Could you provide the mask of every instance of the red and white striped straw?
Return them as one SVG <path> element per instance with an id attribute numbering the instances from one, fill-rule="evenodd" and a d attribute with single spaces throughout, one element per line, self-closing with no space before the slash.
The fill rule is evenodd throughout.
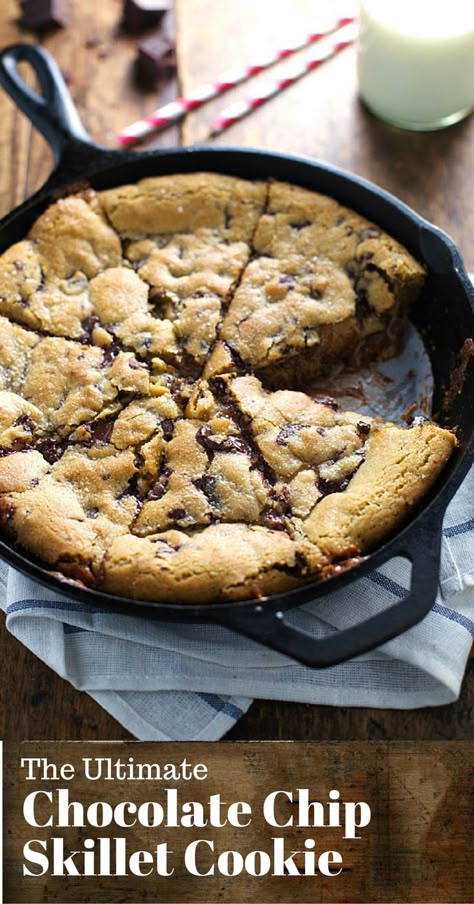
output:
<path id="1" fill-rule="evenodd" d="M 322 63 L 353 43 L 356 33 L 354 28 L 342 30 L 339 39 L 315 58 L 308 60 L 282 78 L 273 80 L 263 87 L 257 95 L 234 103 L 225 108 L 220 115 L 213 119 L 210 124 L 210 134 L 214 136 L 221 133 L 230 126 L 243 118 L 255 109 L 294 83 L 307 73 L 318 67 Z"/>
<path id="2" fill-rule="evenodd" d="M 354 21 L 354 15 L 344 15 L 340 14 L 335 18 L 322 24 L 320 30 L 314 31 L 295 43 L 280 49 L 267 58 L 220 73 L 214 82 L 203 84 L 193 89 L 187 94 L 157 109 L 151 114 L 127 127 L 117 136 L 117 140 L 121 145 L 126 146 L 141 140 L 151 133 L 165 128 L 175 123 L 185 116 L 188 112 L 282 60 L 299 50 L 310 45 L 330 33 Z"/>

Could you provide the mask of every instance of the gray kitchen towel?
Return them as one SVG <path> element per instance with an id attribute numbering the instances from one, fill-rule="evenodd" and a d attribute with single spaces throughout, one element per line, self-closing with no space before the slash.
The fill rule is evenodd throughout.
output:
<path id="1" fill-rule="evenodd" d="M 421 623 L 375 651 L 329 669 L 313 670 L 218 625 L 163 623 L 151 618 L 112 614 L 58 595 L 4 565 L 1 577 L 2 602 L 9 631 L 73 686 L 85 690 L 140 740 L 217 740 L 223 736 L 248 708 L 254 698 L 261 698 L 340 706 L 362 706 L 405 709 L 451 703 L 458 697 L 474 634 L 474 467 L 448 508 L 443 527 L 442 554 L 439 590 L 434 607 Z M 320 637 L 367 618 L 403 596 L 410 581 L 406 561 L 398 558 L 319 602 L 311 603 L 290 612 L 291 621 Z"/>

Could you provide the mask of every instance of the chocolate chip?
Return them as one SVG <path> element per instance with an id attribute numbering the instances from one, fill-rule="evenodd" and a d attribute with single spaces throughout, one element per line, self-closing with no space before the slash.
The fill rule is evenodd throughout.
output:
<path id="1" fill-rule="evenodd" d="M 119 346 L 112 342 L 103 349 L 102 366 L 108 366 L 114 359 L 117 355 L 119 351 Z"/>
<path id="2" fill-rule="evenodd" d="M 226 396 L 227 392 L 227 385 L 224 379 L 218 377 L 210 379 L 210 386 L 216 398 L 220 399 Z"/>
<path id="3" fill-rule="evenodd" d="M 271 530 L 285 530 L 285 521 L 282 515 L 277 512 L 270 506 L 266 506 L 261 510 L 260 521 L 261 525 Z"/>
<path id="4" fill-rule="evenodd" d="M 62 441 L 48 437 L 38 440 L 35 444 L 34 448 L 41 453 L 46 460 L 51 464 L 55 463 L 61 456 L 63 451 L 63 446 Z"/>
<path id="5" fill-rule="evenodd" d="M 69 19 L 65 5 L 62 0 L 20 0 L 20 5 L 22 13 L 21 25 L 25 28 L 38 31 L 45 31 L 60 27 L 64 27 L 68 24 Z"/>
<path id="6" fill-rule="evenodd" d="M 201 426 L 196 433 L 196 441 L 208 452 L 214 451 L 215 445 L 213 440 L 212 431 L 210 427 L 206 425 Z"/>
<path id="7" fill-rule="evenodd" d="M 157 500 L 161 498 L 165 494 L 166 490 L 166 486 L 161 482 L 157 481 L 148 494 L 147 499 L 150 500 Z"/>
<path id="8" fill-rule="evenodd" d="M 20 261 L 15 260 L 13 263 L 16 270 L 20 272 L 23 271 L 24 267 L 22 262 Z"/>
<path id="9" fill-rule="evenodd" d="M 287 445 L 287 440 L 309 425 L 305 424 L 299 424 L 291 423 L 283 426 L 279 431 L 276 438 L 276 444 L 283 446 Z"/>
<path id="10" fill-rule="evenodd" d="M 218 505 L 219 501 L 216 491 L 217 478 L 215 476 L 205 474 L 198 478 L 192 481 L 195 487 L 205 495 L 213 505 Z"/>
<path id="11" fill-rule="evenodd" d="M 192 382 L 197 379 L 201 372 L 201 368 L 197 363 L 193 357 L 184 350 L 181 356 L 180 365 L 181 374 L 186 374 L 187 383 Z M 188 336 L 181 335 L 178 339 L 180 345 L 183 349 L 190 337 Z"/>
<path id="12" fill-rule="evenodd" d="M 365 422 L 361 421 L 359 421 L 356 425 L 358 432 L 362 435 L 367 435 L 369 434 L 371 429 L 371 425 Z"/>
<path id="13" fill-rule="evenodd" d="M 291 515 L 291 502 L 288 488 L 284 485 L 280 491 L 273 491 L 272 496 L 274 503 L 275 510 L 282 515 Z"/>
<path id="14" fill-rule="evenodd" d="M 251 450 L 249 450 L 244 438 L 233 435 L 225 437 L 218 447 L 218 451 L 223 452 L 230 452 L 247 453 L 251 454 Z"/>
<path id="15" fill-rule="evenodd" d="M 235 435 L 232 435 L 221 438 L 214 436 L 211 429 L 208 425 L 204 425 L 196 432 L 196 441 L 209 453 L 219 452 L 224 453 L 235 452 L 248 453 L 249 449 L 243 438 Z"/>
<path id="16" fill-rule="evenodd" d="M 163 432 L 163 436 L 165 440 L 171 440 L 173 435 L 174 427 L 174 421 L 170 418 L 164 418 L 161 423 L 162 430 Z"/>
<path id="17" fill-rule="evenodd" d="M 345 478 L 329 480 L 319 477 L 317 481 L 317 487 L 322 495 L 324 496 L 344 491 L 348 485 L 350 479 Z"/>
<path id="18" fill-rule="evenodd" d="M 128 363 L 130 368 L 132 369 L 141 370 L 148 370 L 147 365 L 143 362 L 138 361 L 136 358 L 131 358 Z"/>
<path id="19" fill-rule="evenodd" d="M 122 22 L 124 28 L 130 32 L 138 32 L 155 26 L 159 24 L 170 7 L 168 0 L 124 0 Z"/>
<path id="20" fill-rule="evenodd" d="M 145 88 L 155 89 L 162 78 L 167 75 L 176 68 L 176 55 L 174 43 L 164 36 L 157 35 L 149 38 L 141 42 L 138 49 L 138 54 L 135 68 L 137 79 Z"/>
<path id="21" fill-rule="evenodd" d="M 111 416 L 112 417 L 105 417 L 90 423 L 86 426 L 90 435 L 86 445 L 108 445 L 114 427 L 115 417 Z"/>
<path id="22" fill-rule="evenodd" d="M 15 422 L 14 426 L 22 426 L 31 432 L 33 432 L 35 425 L 34 421 L 26 414 L 22 414 L 24 415 L 19 416 Z"/>
<path id="23" fill-rule="evenodd" d="M 283 285 L 286 285 L 290 287 L 290 288 L 295 286 L 296 281 L 294 277 L 288 274 L 284 274 L 279 277 L 279 283 Z"/>
<path id="24" fill-rule="evenodd" d="M 168 516 L 172 519 L 178 521 L 182 520 L 186 517 L 186 513 L 185 509 L 177 507 L 172 509 L 168 511 Z"/>
<path id="25" fill-rule="evenodd" d="M 311 221 L 306 219 L 307 220 L 302 220 L 294 222 L 290 224 L 292 229 L 296 231 L 299 231 L 306 227 L 311 225 Z"/>

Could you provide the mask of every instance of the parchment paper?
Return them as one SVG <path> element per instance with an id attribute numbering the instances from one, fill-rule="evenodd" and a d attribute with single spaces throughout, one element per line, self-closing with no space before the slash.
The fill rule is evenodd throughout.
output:
<path id="1" fill-rule="evenodd" d="M 409 323 L 402 352 L 398 357 L 382 362 L 378 362 L 353 372 L 346 370 L 316 384 L 311 391 L 312 395 L 331 395 L 345 410 L 353 410 L 374 417 L 380 417 L 398 423 L 406 424 L 408 419 L 420 416 L 431 418 L 433 391 L 433 377 L 430 361 L 421 337 L 413 325 Z"/>

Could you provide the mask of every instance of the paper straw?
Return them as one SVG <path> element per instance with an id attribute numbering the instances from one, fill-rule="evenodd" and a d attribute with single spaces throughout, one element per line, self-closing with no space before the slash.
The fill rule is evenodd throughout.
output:
<path id="1" fill-rule="evenodd" d="M 210 124 L 210 134 L 214 136 L 220 133 L 236 122 L 242 119 L 252 111 L 293 84 L 304 75 L 316 68 L 322 63 L 353 43 L 356 35 L 355 29 L 351 28 L 344 32 L 338 40 L 330 46 L 317 57 L 306 61 L 282 78 L 273 80 L 266 85 L 254 96 L 234 103 L 225 108 L 222 113 L 212 120 Z"/>
<path id="2" fill-rule="evenodd" d="M 228 90 L 289 56 L 295 52 L 308 46 L 330 33 L 354 21 L 354 15 L 340 15 L 330 21 L 325 22 L 318 31 L 314 31 L 295 43 L 281 48 L 265 59 L 257 60 L 250 64 L 228 70 L 219 74 L 214 82 L 203 84 L 193 89 L 187 94 L 159 108 L 146 117 L 125 128 L 117 137 L 117 141 L 123 146 L 127 146 L 144 138 L 151 133 L 165 128 L 175 123 L 185 116 L 187 112 L 200 106 L 207 101 L 218 96 Z"/>

